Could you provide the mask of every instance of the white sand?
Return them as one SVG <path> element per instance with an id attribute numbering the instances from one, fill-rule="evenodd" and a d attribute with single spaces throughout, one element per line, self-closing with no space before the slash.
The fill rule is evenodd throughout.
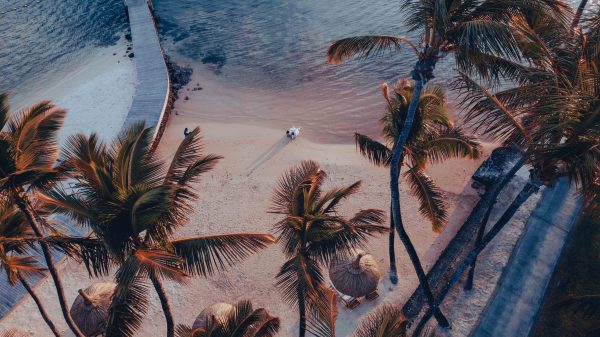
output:
<path id="1" fill-rule="evenodd" d="M 122 56 L 126 46 L 126 41 L 122 38 L 116 45 L 104 48 L 96 48 L 89 51 L 92 55 L 84 60 L 69 66 L 68 70 L 58 76 L 52 73 L 51 78 L 44 78 L 33 84 L 31 88 L 27 88 L 27 96 L 16 95 L 9 100 L 14 108 L 22 108 L 43 100 L 49 100 L 69 111 L 61 135 L 61 140 L 65 139 L 68 135 L 79 132 L 88 133 L 95 131 L 104 138 L 108 139 L 116 134 L 121 127 L 132 103 L 136 84 L 135 65 L 131 59 Z"/>

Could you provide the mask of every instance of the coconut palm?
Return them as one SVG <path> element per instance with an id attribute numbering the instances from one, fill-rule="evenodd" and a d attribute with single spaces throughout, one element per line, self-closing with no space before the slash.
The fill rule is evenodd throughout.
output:
<path id="1" fill-rule="evenodd" d="M 252 303 L 247 301 L 241 301 L 236 304 L 221 317 L 212 317 L 210 321 L 204 326 L 195 328 L 184 325 L 177 325 L 177 337 L 275 337 L 280 327 L 280 322 L 279 318 L 270 316 L 266 309 L 262 308 L 254 309 Z"/>
<path id="2" fill-rule="evenodd" d="M 30 251 L 31 247 L 25 243 L 19 242 L 5 242 L 0 244 L 0 265 L 6 274 L 9 285 L 13 287 L 20 283 L 29 294 L 34 301 L 42 317 L 52 332 L 57 337 L 63 336 L 50 318 L 43 304 L 32 287 L 26 279 L 29 276 L 38 276 L 42 274 L 45 269 L 38 265 L 36 258 L 31 255 L 25 255 Z M 30 236 L 33 236 L 31 229 L 21 213 L 13 206 L 3 202 L 0 206 L 0 238 L 7 239 L 17 239 Z"/>
<path id="3" fill-rule="evenodd" d="M 355 249 L 363 245 L 371 235 L 387 232 L 386 228 L 380 225 L 384 220 L 382 211 L 373 209 L 360 210 L 351 218 L 347 218 L 337 213 L 340 202 L 358 192 L 361 182 L 359 181 L 346 187 L 322 191 L 322 186 L 327 174 L 314 161 L 304 161 L 298 166 L 292 168 L 281 177 L 275 190 L 270 212 L 284 217 L 274 225 L 285 256 L 287 260 L 280 269 L 277 277 L 277 286 L 285 299 L 290 305 L 297 306 L 299 311 L 299 337 L 305 337 L 307 322 L 307 307 L 312 312 L 319 309 L 315 299 L 324 284 L 322 265 L 328 265 L 334 258 L 350 256 Z"/>
<path id="4" fill-rule="evenodd" d="M 425 173 L 426 163 L 438 163 L 451 157 L 460 157 L 474 159 L 480 156 L 480 145 L 461 129 L 454 126 L 444 106 L 445 96 L 443 90 L 437 86 L 431 86 L 423 90 L 415 116 L 415 121 L 405 147 L 405 153 L 399 165 L 408 167 L 403 177 L 408 180 L 411 192 L 419 201 L 421 214 L 432 223 L 434 231 L 440 232 L 447 219 L 447 205 L 440 190 L 432 179 Z M 400 80 L 390 91 L 386 83 L 382 84 L 383 95 L 387 102 L 386 112 L 381 121 L 383 126 L 381 135 L 385 143 L 379 142 L 365 135 L 355 133 L 355 140 L 358 150 L 375 165 L 389 167 L 394 146 L 399 137 L 414 89 L 408 80 Z M 390 261 L 390 278 L 393 284 L 397 284 L 394 244 L 394 227 L 403 233 L 401 237 L 419 277 L 425 282 L 426 276 L 414 247 L 404 228 L 401 215 L 396 226 L 390 217 L 389 249 Z"/>
<path id="5" fill-rule="evenodd" d="M 11 113 L 7 93 L 0 93 L 0 193 L 2 197 L 13 202 L 24 215 L 35 236 L 42 239 L 45 235 L 45 222 L 35 213 L 32 198 L 35 198 L 35 193 L 41 189 L 46 188 L 57 182 L 60 175 L 55 166 L 58 150 L 57 146 L 58 134 L 67 113 L 48 101 L 44 101 L 16 113 Z M 77 327 L 70 315 L 61 279 L 55 266 L 49 244 L 41 241 L 40 245 L 49 272 L 55 285 L 62 313 L 69 327 L 77 337 L 85 337 Z"/>
<path id="6" fill-rule="evenodd" d="M 532 167 L 529 181 L 500 218 L 460 264 L 436 300 L 436 304 L 441 303 L 451 287 L 459 281 L 461 275 L 475 260 L 478 255 L 511 219 L 520 206 L 543 185 L 552 185 L 562 176 L 578 186 L 583 195 L 597 188 L 600 153 L 600 86 L 598 82 L 597 61 L 594 54 L 595 46 L 590 46 L 585 32 L 576 34 L 574 39 L 569 26 L 538 16 L 533 16 L 529 18 L 533 42 L 527 50 L 533 60 L 531 65 L 511 64 L 513 77 L 518 86 L 494 93 L 465 75 L 461 75 L 460 89 L 467 93 L 467 105 L 470 109 L 465 116 L 467 122 L 499 141 L 513 144 L 521 149 L 524 162 Z M 431 314 L 429 309 L 416 331 L 423 326 Z"/>
<path id="7" fill-rule="evenodd" d="M 140 325 L 147 308 L 148 291 L 145 281 L 149 280 L 158 295 L 167 324 L 167 337 L 175 336 L 175 325 L 163 280 L 184 283 L 189 276 L 207 276 L 228 267 L 274 242 L 274 237 L 266 234 L 237 234 L 202 236 L 179 239 L 174 239 L 174 233 L 177 228 L 186 224 L 194 209 L 192 203 L 199 196 L 193 185 L 198 182 L 202 174 L 212 169 L 221 157 L 211 154 L 203 156 L 199 129 L 195 129 L 184 139 L 167 166 L 151 149 L 152 131 L 141 123 L 136 123 L 125 130 L 116 138 L 111 146 L 105 145 L 94 133 L 90 136 L 76 135 L 69 138 L 64 149 L 65 172 L 73 181 L 73 194 L 59 188 L 46 192 L 46 202 L 51 211 L 67 215 L 75 222 L 91 230 L 92 236 L 101 240 L 112 259 L 119 265 L 115 277 L 116 289 L 109 313 L 106 336 L 132 336 Z M 95 261 L 92 268 L 99 273 L 106 274 L 111 267 L 109 262 Z"/>
<path id="8" fill-rule="evenodd" d="M 471 1 L 453 0 L 442 1 L 430 0 L 405 0 L 402 10 L 409 31 L 422 33 L 419 43 L 411 41 L 406 36 L 392 35 L 370 35 L 347 38 L 333 42 L 327 53 L 328 63 L 339 63 L 356 55 L 365 57 L 379 54 L 389 49 L 398 49 L 404 45 L 414 51 L 418 59 L 411 74 L 415 82 L 414 92 L 400 133 L 394 146 L 390 162 L 390 186 L 393 223 L 399 223 L 401 214 L 399 182 L 400 164 L 414 119 L 421 93 L 426 83 L 433 78 L 433 71 L 439 60 L 451 52 L 459 69 L 477 73 L 484 78 L 494 78 L 503 72 L 503 65 L 506 60 L 521 58 L 518 42 L 526 35 L 521 28 L 520 12 L 537 11 L 564 21 L 563 9 L 565 4 L 557 0 L 531 0 L 492 2 L 480 0 Z M 426 280 L 419 276 L 420 284 L 430 305 L 434 302 L 433 294 Z M 450 325 L 440 311 L 436 309 L 436 319 L 444 326 Z M 401 229 L 397 228 L 398 234 L 404 243 L 408 241 Z"/>

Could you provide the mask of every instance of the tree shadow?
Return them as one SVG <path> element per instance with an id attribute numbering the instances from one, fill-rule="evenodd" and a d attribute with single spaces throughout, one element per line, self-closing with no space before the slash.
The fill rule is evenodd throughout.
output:
<path id="1" fill-rule="evenodd" d="M 248 172 L 246 176 L 250 176 L 254 171 L 272 158 L 283 149 L 286 145 L 290 143 L 291 141 L 287 136 L 283 136 L 277 141 L 257 158 L 247 167 Z"/>

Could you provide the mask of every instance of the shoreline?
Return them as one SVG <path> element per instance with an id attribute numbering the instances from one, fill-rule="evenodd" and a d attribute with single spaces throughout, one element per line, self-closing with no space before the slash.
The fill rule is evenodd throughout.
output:
<path id="1" fill-rule="evenodd" d="M 40 86 L 29 89 L 31 94 L 26 96 L 20 92 L 8 98 L 14 111 L 29 106 L 41 100 L 48 99 L 68 112 L 61 134 L 61 142 L 70 134 L 81 132 L 88 134 L 93 131 L 98 132 L 103 138 L 108 139 L 117 134 L 123 123 L 130 108 L 137 84 L 137 76 L 132 59 L 121 56 L 127 47 L 128 43 L 123 37 L 116 45 L 92 49 L 90 57 L 70 65 L 64 73 L 55 75 L 49 78 L 44 78 Z M 45 86 L 48 82 L 52 85 Z"/>

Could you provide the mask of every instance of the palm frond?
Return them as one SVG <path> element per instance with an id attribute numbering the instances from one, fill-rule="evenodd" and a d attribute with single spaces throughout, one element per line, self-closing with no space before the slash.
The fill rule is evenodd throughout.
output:
<path id="1" fill-rule="evenodd" d="M 289 304 L 293 306 L 297 305 L 300 299 L 305 300 L 309 293 L 316 291 L 320 286 L 324 284 L 324 277 L 319 267 L 318 262 L 305 256 L 298 255 L 284 263 L 276 277 L 276 286 L 280 291 L 285 301 Z"/>
<path id="2" fill-rule="evenodd" d="M 358 181 L 348 186 L 341 188 L 335 188 L 328 191 L 315 203 L 314 209 L 324 214 L 333 213 L 337 213 L 337 207 L 340 202 L 344 200 L 357 193 L 362 185 L 362 181 Z"/>
<path id="3" fill-rule="evenodd" d="M 19 283 L 21 277 L 39 276 L 43 274 L 46 269 L 38 265 L 38 262 L 34 256 L 16 256 L 12 255 L 4 256 L 4 258 L 0 252 L 0 266 L 3 267 L 7 275 L 8 284 L 13 287 Z"/>
<path id="4" fill-rule="evenodd" d="M 562 310 L 567 313 L 575 317 L 581 318 L 587 320 L 600 318 L 600 296 L 596 295 L 589 295 L 585 296 L 571 297 L 563 301 L 559 302 L 552 307 Z"/>
<path id="5" fill-rule="evenodd" d="M 412 151 L 412 153 L 422 153 L 427 157 L 427 161 L 431 163 L 440 163 L 451 158 L 460 158 L 477 159 L 481 154 L 481 144 L 477 142 L 476 138 L 466 134 L 461 128 L 455 127 L 450 128 L 440 127 L 427 133 L 424 138 L 412 146 L 419 148 L 418 151 Z M 425 162 L 424 159 L 417 159 L 416 162 Z"/>
<path id="6" fill-rule="evenodd" d="M 389 148 L 383 144 L 365 135 L 355 133 L 355 140 L 356 146 L 360 153 L 365 157 L 372 163 L 376 165 L 381 166 L 388 167 L 391 159 L 391 152 Z"/>
<path id="7" fill-rule="evenodd" d="M 179 256 L 160 249 L 137 249 L 132 257 L 135 257 L 136 262 L 138 265 L 137 267 L 140 273 L 139 275 L 149 276 L 154 275 L 160 278 L 172 280 L 177 283 L 185 283 L 187 275 L 182 268 L 182 260 Z"/>
<path id="8" fill-rule="evenodd" d="M 518 114 L 508 109 L 502 101 L 496 96 L 478 83 L 463 73 L 459 76 L 460 80 L 455 83 L 457 89 L 463 94 L 464 100 L 463 107 L 468 109 L 464 117 L 468 125 L 473 128 L 475 132 L 482 132 L 500 142 L 510 142 L 520 144 L 528 143 L 529 136 L 528 132 L 522 124 Z"/>
<path id="9" fill-rule="evenodd" d="M 1 332 L 0 333 L 0 337 L 30 337 L 30 335 L 24 332 L 14 329 L 9 329 L 9 330 Z"/>
<path id="10" fill-rule="evenodd" d="M 281 214 L 294 214 L 294 209 L 298 206 L 302 207 L 304 205 L 298 205 L 298 195 L 301 185 L 309 183 L 321 170 L 318 164 L 313 161 L 303 161 L 300 165 L 293 167 L 280 178 L 274 192 L 271 209 L 270 212 Z"/>
<path id="11" fill-rule="evenodd" d="M 421 169 L 417 167 L 410 167 L 403 175 L 408 181 L 411 193 L 416 196 L 420 204 L 419 210 L 422 215 L 432 222 L 433 230 L 437 232 L 441 232 L 445 223 L 447 220 L 447 204 L 445 203 L 442 191 L 437 187 L 432 179 Z"/>
<path id="12" fill-rule="evenodd" d="M 382 305 L 360 322 L 358 327 L 353 336 L 354 337 L 380 337 L 384 336 L 395 337 L 407 337 L 407 321 L 399 308 L 391 305 Z"/>
<path id="13" fill-rule="evenodd" d="M 377 35 L 368 35 L 364 36 L 358 36 L 334 41 L 327 51 L 327 63 L 338 64 L 356 55 L 363 57 L 367 57 L 371 55 L 378 55 L 388 50 L 399 49 L 402 44 L 407 44 L 417 53 L 417 48 L 409 39 L 403 36 Z"/>
<path id="14" fill-rule="evenodd" d="M 309 317 L 307 330 L 317 337 L 335 337 L 335 326 L 339 311 L 337 307 L 337 302 L 338 298 L 336 293 L 330 288 L 322 286 L 315 292 L 309 294 L 308 299 L 310 313 Z"/>
<path id="15" fill-rule="evenodd" d="M 175 240 L 171 241 L 175 254 L 181 258 L 183 262 L 183 269 L 191 275 L 195 275 L 208 276 L 232 266 L 237 263 L 271 244 L 275 242 L 274 236 L 266 234 L 231 234 L 227 235 L 219 235 Z"/>
<path id="16" fill-rule="evenodd" d="M 133 337 L 136 331 L 140 328 L 149 306 L 148 298 L 149 294 L 147 285 L 143 283 L 143 279 L 136 276 L 130 278 L 120 279 L 118 271 L 117 276 L 117 285 L 109 310 L 109 314 L 105 333 L 106 337 Z"/>

